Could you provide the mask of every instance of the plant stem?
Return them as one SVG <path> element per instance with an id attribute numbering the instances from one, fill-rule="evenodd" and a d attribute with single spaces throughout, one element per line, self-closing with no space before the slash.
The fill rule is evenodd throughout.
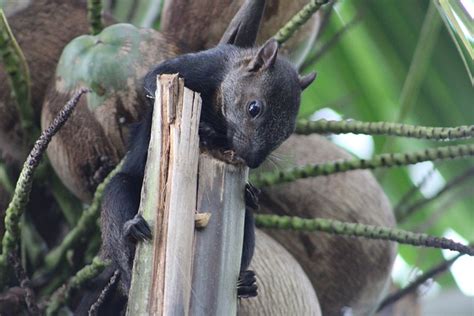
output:
<path id="1" fill-rule="evenodd" d="M 88 0 L 87 3 L 88 17 L 90 26 L 90 30 L 92 35 L 96 35 L 102 31 L 104 27 L 102 19 L 102 4 L 101 0 Z"/>
<path id="2" fill-rule="evenodd" d="M 355 16 L 346 24 L 335 34 L 318 50 L 314 52 L 311 56 L 307 57 L 303 64 L 299 68 L 305 70 L 313 65 L 336 44 L 340 41 L 342 37 L 346 34 L 348 30 L 352 29 L 357 23 L 361 21 L 362 13 L 359 11 L 356 16 Z"/>
<path id="3" fill-rule="evenodd" d="M 23 167 L 16 185 L 13 197 L 6 211 L 5 222 L 5 233 L 2 242 L 2 253 L 0 256 L 0 288 L 4 287 L 7 277 L 6 273 L 8 256 L 17 249 L 20 237 L 20 226 L 19 222 L 28 201 L 30 192 L 32 187 L 33 175 L 51 139 L 64 124 L 67 120 L 77 104 L 81 96 L 89 90 L 82 89 L 75 94 L 71 100 L 67 103 L 47 129 L 43 131 L 40 137 L 35 143 Z"/>
<path id="4" fill-rule="evenodd" d="M 25 291 L 25 302 L 27 306 L 28 311 L 30 315 L 39 315 L 39 309 L 36 303 L 36 296 L 31 286 L 31 282 L 26 273 L 17 255 L 13 253 L 10 253 L 9 258 L 9 262 L 13 268 L 21 288 Z"/>
<path id="5" fill-rule="evenodd" d="M 22 128 L 25 133 L 25 137 L 30 145 L 39 134 L 39 131 L 34 124 L 34 112 L 31 106 L 31 93 L 30 88 L 31 86 L 29 68 L 23 53 L 16 40 L 10 28 L 3 10 L 0 8 L 0 53 L 7 75 L 13 98 L 17 106 Z"/>
<path id="6" fill-rule="evenodd" d="M 321 164 L 299 166 L 283 170 L 264 172 L 255 175 L 251 177 L 251 181 L 255 186 L 260 187 L 268 186 L 295 181 L 299 179 L 324 175 L 326 176 L 337 173 L 361 169 L 374 169 L 384 167 L 390 167 L 408 165 L 426 161 L 454 159 L 459 159 L 465 157 L 474 156 L 474 144 L 461 145 L 432 148 L 410 153 L 394 153 L 377 155 L 370 159 L 359 159 L 343 160 Z"/>
<path id="7" fill-rule="evenodd" d="M 437 199 L 444 194 L 450 190 L 462 184 L 474 176 L 474 168 L 470 168 L 461 174 L 450 181 L 440 190 L 432 197 L 420 199 L 407 206 L 403 208 L 399 208 L 395 213 L 398 223 L 402 222 L 418 210 L 427 204 Z"/>
<path id="8" fill-rule="evenodd" d="M 474 125 L 451 127 L 427 127 L 396 123 L 382 122 L 364 122 L 352 120 L 330 121 L 322 119 L 315 121 L 301 120 L 297 122 L 296 133 L 305 135 L 313 133 L 326 134 L 330 133 L 339 134 L 346 133 L 396 136 L 435 140 L 440 141 L 464 139 L 474 137 Z"/>
<path id="9" fill-rule="evenodd" d="M 77 224 L 78 220 L 81 215 L 82 211 L 82 205 L 81 201 L 70 192 L 64 185 L 58 177 L 52 168 L 48 164 L 48 169 L 49 179 L 51 186 L 51 191 L 63 214 L 69 226 L 69 227 L 73 227 Z"/>
<path id="10" fill-rule="evenodd" d="M 122 163 L 121 163 L 112 171 L 111 171 L 101 184 L 99 184 L 94 194 L 93 200 L 90 206 L 85 210 L 83 212 L 77 224 L 64 238 L 61 244 L 59 245 L 48 254 L 45 259 L 45 266 L 46 272 L 43 273 L 51 272 L 55 270 L 64 258 L 68 250 L 73 248 L 85 237 L 92 233 L 97 227 L 96 222 L 99 217 L 101 201 L 105 187 L 107 186 L 110 181 L 120 170 Z"/>
<path id="11" fill-rule="evenodd" d="M 95 257 L 91 264 L 87 265 L 76 273 L 67 283 L 67 284 L 60 288 L 53 294 L 49 305 L 46 311 L 46 315 L 56 315 L 59 309 L 69 301 L 71 292 L 74 290 L 80 289 L 87 281 L 91 280 L 101 273 L 107 266 L 108 262 L 102 261 L 99 257 Z"/>
<path id="12" fill-rule="evenodd" d="M 397 203 L 393 209 L 394 214 L 399 213 L 402 208 L 405 208 L 408 204 L 416 195 L 420 190 L 420 189 L 424 187 L 432 177 L 435 172 L 437 170 L 434 165 L 433 165 L 423 178 L 417 183 L 412 185 L 408 191 L 404 193 L 404 194 Z"/>
<path id="13" fill-rule="evenodd" d="M 474 248 L 458 243 L 446 238 L 430 236 L 426 234 L 416 233 L 410 232 L 395 228 L 382 227 L 357 223 L 351 223 L 343 222 L 331 219 L 320 218 L 306 219 L 295 217 L 272 215 L 260 215 L 255 215 L 255 222 L 257 227 L 263 228 L 280 229 L 300 231 L 317 231 L 340 235 L 360 237 L 379 240 L 388 240 L 404 244 L 427 247 L 452 250 L 466 255 L 474 256 Z"/>
<path id="14" fill-rule="evenodd" d="M 314 13 L 318 11 L 320 7 L 328 2 L 328 0 L 312 0 L 306 5 L 287 22 L 274 36 L 274 37 L 280 45 L 287 41 L 303 24 L 309 20 Z"/>
<path id="15" fill-rule="evenodd" d="M 405 296 L 418 289 L 419 286 L 423 284 L 430 279 L 431 279 L 438 275 L 447 271 L 456 260 L 464 254 L 459 254 L 449 260 L 446 260 L 435 266 L 426 272 L 421 275 L 407 286 L 404 288 L 388 296 L 382 301 L 377 309 L 377 312 L 382 310 L 386 307 L 393 304 Z"/>
<path id="16" fill-rule="evenodd" d="M 12 194 L 14 190 L 14 188 L 11 180 L 8 175 L 6 167 L 4 163 L 0 161 L 0 186 L 2 186 L 8 193 Z"/>

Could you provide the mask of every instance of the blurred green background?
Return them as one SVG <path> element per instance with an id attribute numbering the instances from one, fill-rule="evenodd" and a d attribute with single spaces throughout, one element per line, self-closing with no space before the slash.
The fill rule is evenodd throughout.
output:
<path id="1" fill-rule="evenodd" d="M 318 72 L 317 83 L 305 94 L 300 115 L 309 118 L 316 111 L 317 118 L 336 115 L 330 109 L 342 117 L 365 121 L 392 121 L 429 126 L 453 126 L 474 124 L 474 91 L 469 72 L 442 18 L 443 11 L 438 10 L 434 2 L 405 0 L 353 1 L 346 0 L 335 3 L 328 26 L 317 43 L 315 50 L 323 46 L 341 29 L 355 18 L 358 22 L 347 30 L 339 41 L 334 45 L 315 63 L 307 67 Z M 439 236 L 447 235 L 453 239 L 453 231 L 469 242 L 474 242 L 474 192 L 472 175 L 463 183 L 447 191 L 434 201 L 419 209 L 417 213 L 399 224 L 403 228 Z M 421 189 L 417 189 L 414 200 L 426 198 L 435 195 L 445 183 L 474 166 L 471 160 L 450 161 L 420 164 L 410 168 L 397 168 L 375 173 L 395 207 L 405 193 L 418 183 L 427 173 L 431 174 Z M 407 152 L 423 148 L 446 145 L 430 141 L 403 139 L 389 139 L 379 136 L 372 137 L 336 138 L 338 144 L 351 150 L 358 143 L 353 153 L 363 157 L 384 152 Z M 400 246 L 400 255 L 410 265 L 425 270 L 443 259 L 441 251 L 429 250 L 405 246 Z M 473 12 L 464 7 L 467 14 L 471 54 L 463 57 L 472 65 L 473 33 Z M 446 274 L 436 281 L 445 286 L 454 284 L 452 275 Z M 474 275 L 463 274 L 464 281 L 474 284 Z M 474 295 L 474 290 L 471 285 L 469 289 L 463 289 L 466 294 Z M 468 4 L 474 5 L 473 1 L 464 1 Z"/>

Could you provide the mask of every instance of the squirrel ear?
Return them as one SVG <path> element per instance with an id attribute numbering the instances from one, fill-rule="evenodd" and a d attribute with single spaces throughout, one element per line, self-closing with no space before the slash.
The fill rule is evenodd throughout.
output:
<path id="1" fill-rule="evenodd" d="M 273 38 L 271 38 L 259 49 L 257 53 L 251 61 L 249 65 L 249 71 L 253 72 L 254 71 L 264 70 L 272 67 L 276 59 L 278 51 L 278 42 Z"/>
<path id="2" fill-rule="evenodd" d="M 246 0 L 229 24 L 220 41 L 219 44 L 232 44 L 239 47 L 250 47 L 254 46 L 265 6 L 265 0 Z"/>
<path id="3" fill-rule="evenodd" d="M 313 72 L 304 76 L 299 76 L 299 81 L 301 89 L 302 90 L 306 89 L 315 79 L 317 75 L 317 73 Z"/>

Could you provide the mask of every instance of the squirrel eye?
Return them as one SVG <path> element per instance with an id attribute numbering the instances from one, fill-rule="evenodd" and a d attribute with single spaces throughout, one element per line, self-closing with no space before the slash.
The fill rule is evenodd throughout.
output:
<path id="1" fill-rule="evenodd" d="M 263 107 L 262 102 L 255 100 L 253 101 L 251 101 L 248 106 L 248 111 L 251 117 L 254 118 L 258 116 L 261 112 Z"/>

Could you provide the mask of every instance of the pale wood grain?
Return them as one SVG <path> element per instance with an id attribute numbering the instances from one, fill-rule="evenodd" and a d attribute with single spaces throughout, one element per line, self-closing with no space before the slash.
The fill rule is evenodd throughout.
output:
<path id="1" fill-rule="evenodd" d="M 198 94 L 184 88 L 183 81 L 175 75 L 162 75 L 157 83 L 156 100 L 154 109 L 152 130 L 139 211 L 148 222 L 153 231 L 153 241 L 138 244 L 134 263 L 127 315 L 235 315 L 237 310 L 236 284 L 240 268 L 244 220 L 244 201 L 243 196 L 248 170 L 245 166 L 227 164 L 206 154 L 199 154 L 198 132 L 201 100 Z M 196 211 L 210 213 L 208 226 L 198 230 L 194 228 Z"/>
<path id="2" fill-rule="evenodd" d="M 194 226 L 194 215 L 196 207 L 197 177 L 199 151 L 198 128 L 201 103 L 200 98 L 192 92 L 184 89 L 183 80 L 176 75 L 162 75 L 157 83 L 156 102 L 153 115 L 153 123 L 145 176 L 141 199 L 140 211 L 153 229 L 153 240 L 149 243 L 140 243 L 137 248 L 133 271 L 133 277 L 127 313 L 131 315 L 185 315 L 189 305 L 192 271 L 192 261 Z"/>
<path id="3" fill-rule="evenodd" d="M 243 195 L 248 171 L 248 167 L 230 165 L 203 154 L 200 158 L 199 167 L 198 210 L 202 212 L 210 212 L 212 216 L 206 228 L 195 233 L 195 255 L 193 285 L 193 289 L 191 301 L 191 315 L 235 315 L 237 311 L 237 283 L 240 267 L 240 261 L 242 249 L 245 208 Z"/>

